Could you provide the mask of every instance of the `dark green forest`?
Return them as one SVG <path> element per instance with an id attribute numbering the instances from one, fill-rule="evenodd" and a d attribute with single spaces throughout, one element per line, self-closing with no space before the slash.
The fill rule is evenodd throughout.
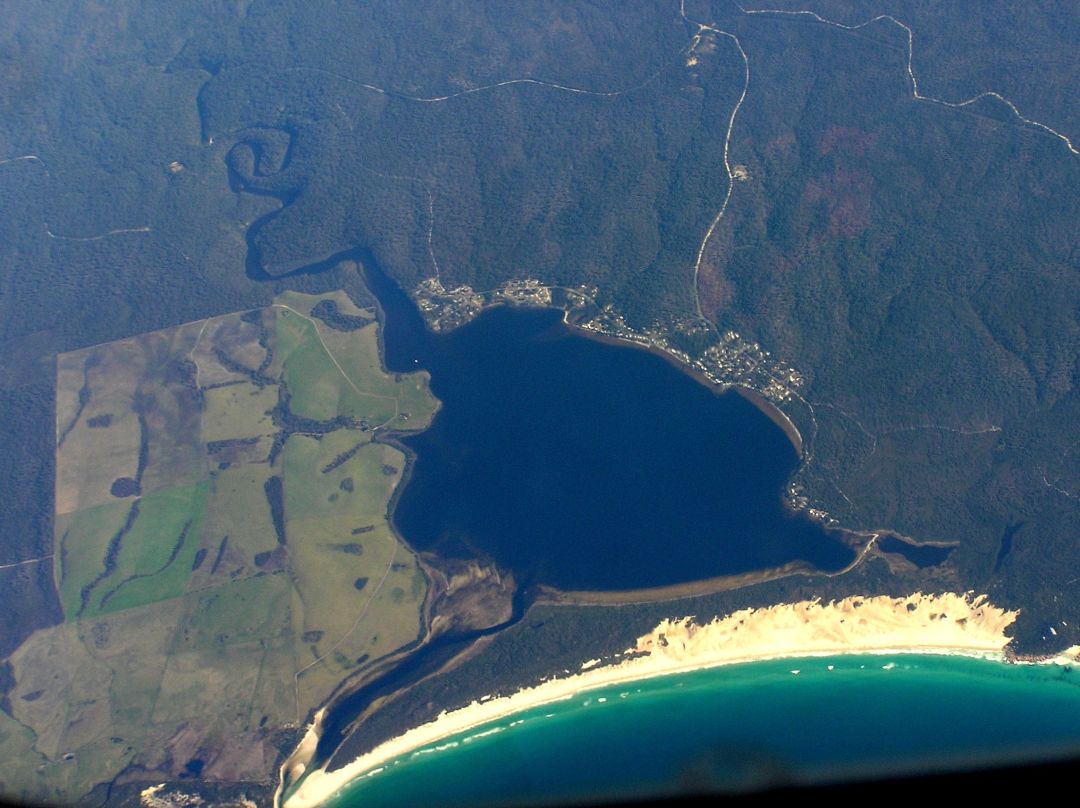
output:
<path id="1" fill-rule="evenodd" d="M 408 290 L 427 276 L 485 291 L 517 277 L 570 286 L 589 283 L 635 327 L 667 326 L 702 312 L 718 333 L 731 328 L 796 368 L 808 383 L 786 407 L 808 441 L 807 461 L 797 480 L 812 500 L 852 529 L 890 528 L 915 539 L 961 542 L 952 559 L 961 583 L 1024 611 L 1017 632 L 1022 646 L 1033 652 L 1080 642 L 1075 627 L 1048 633 L 1051 620 L 1080 627 L 1080 594 L 1069 589 L 1080 558 L 1074 527 L 1080 514 L 1080 323 L 1080 155 L 991 96 L 959 108 L 912 97 L 905 30 L 885 19 L 850 31 L 802 17 L 747 13 L 726 0 L 674 2 L 203 3 L 7 4 L 0 42 L 0 412 L 4 448 L 0 465 L 0 574 L 12 592 L 0 633 L 0 657 L 58 615 L 48 562 L 7 567 L 51 553 L 55 354 L 224 312 L 265 305 L 276 291 L 345 288 L 358 300 L 366 294 L 356 267 L 335 258 L 359 247 Z M 1023 114 L 1080 143 L 1078 7 L 1064 2 L 966 4 L 823 0 L 813 10 L 849 27 L 889 13 L 913 30 L 913 66 L 922 95 L 957 103 L 990 89 L 1010 99 Z M 749 67 L 749 85 L 734 122 L 727 160 L 747 173 L 729 189 L 724 142 Z M 699 247 L 730 191 L 730 204 L 705 249 L 697 285 L 692 272 Z M 1021 524 L 1003 557 L 1001 537 Z"/>

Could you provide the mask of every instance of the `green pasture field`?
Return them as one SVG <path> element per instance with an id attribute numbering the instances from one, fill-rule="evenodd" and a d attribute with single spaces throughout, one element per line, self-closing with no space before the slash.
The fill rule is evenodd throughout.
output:
<path id="1" fill-rule="evenodd" d="M 271 553 L 279 547 L 264 486 L 274 471 L 265 463 L 253 463 L 233 466 L 215 473 L 211 482 L 202 548 L 205 552 L 198 569 L 192 573 L 194 586 L 216 586 L 259 571 L 255 561 L 262 554 Z M 219 561 L 217 556 L 225 538 L 225 549 Z M 218 569 L 212 571 L 216 561 Z"/>
<path id="2" fill-rule="evenodd" d="M 227 440 L 237 440 L 270 434 L 276 431 L 272 421 L 271 412 L 277 404 L 278 390 L 276 385 L 257 386 L 249 382 L 242 382 L 226 386 L 205 390 L 203 394 L 205 405 L 201 421 L 201 440 L 206 443 Z"/>
<path id="3" fill-rule="evenodd" d="M 317 420 L 329 420 L 339 415 L 365 419 L 374 424 L 385 424 L 398 413 L 398 398 L 386 391 L 382 378 L 359 377 L 347 373 L 337 355 L 331 354 L 312 320 L 290 309 L 277 310 L 276 327 L 286 382 L 291 395 L 291 408 L 296 415 Z M 344 357 L 349 354 L 344 351 L 339 354 Z M 350 349 L 357 347 L 350 342 Z"/>
<path id="4" fill-rule="evenodd" d="M 98 586 L 97 591 L 102 593 L 98 602 L 99 611 L 112 611 L 139 606 L 182 595 L 191 572 L 192 562 L 199 547 L 205 513 L 209 483 L 204 481 L 191 486 L 178 487 L 143 497 L 139 516 L 124 543 L 129 552 L 121 551 L 117 571 Z"/>
<path id="5" fill-rule="evenodd" d="M 68 620 L 77 619 L 81 606 L 81 590 L 95 579 L 104 569 L 104 560 L 110 541 L 123 525 L 131 507 L 131 502 L 114 502 L 83 509 L 72 514 L 57 515 L 55 527 L 57 552 L 54 567 L 59 595 L 65 616 Z"/>
<path id="6" fill-rule="evenodd" d="M 16 683 L 10 695 L 14 716 L 0 715 L 0 755 L 25 760 L 39 755 L 45 767 L 4 784 L 12 793 L 77 795 L 133 762 L 166 778 L 179 776 L 184 756 L 165 749 L 193 749 L 216 738 L 246 739 L 215 764 L 237 777 L 262 770 L 259 755 L 275 756 L 265 729 L 297 724 L 347 678 L 417 638 L 427 583 L 414 555 L 391 531 L 386 510 L 406 466 L 400 450 L 373 439 L 384 428 L 421 429 L 436 409 L 424 374 L 391 375 L 382 368 L 374 312 L 357 308 L 343 293 L 316 296 L 291 293 L 257 313 L 225 315 L 60 356 L 57 371 L 58 436 L 54 574 L 66 622 L 36 633 L 9 658 Z M 338 315 L 360 318 L 352 331 L 331 327 L 310 312 L 324 300 L 334 300 Z"/>

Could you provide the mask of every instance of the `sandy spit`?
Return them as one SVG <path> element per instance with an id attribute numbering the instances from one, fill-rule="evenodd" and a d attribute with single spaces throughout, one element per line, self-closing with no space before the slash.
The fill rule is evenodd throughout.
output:
<path id="1" fill-rule="evenodd" d="M 917 593 L 907 597 L 851 597 L 835 602 L 806 601 L 742 610 L 700 625 L 691 617 L 665 620 L 610 664 L 587 666 L 579 673 L 545 682 L 504 697 L 488 699 L 440 714 L 437 718 L 384 743 L 334 772 L 311 771 L 284 803 L 285 808 L 308 808 L 320 805 L 352 781 L 398 757 L 448 737 L 544 704 L 569 699 L 584 691 L 665 675 L 676 674 L 731 664 L 780 658 L 853 654 L 937 653 L 1005 660 L 1004 650 L 1010 639 L 1005 633 L 1019 613 L 992 606 L 985 595 L 947 593 L 936 595 Z"/>
<path id="2" fill-rule="evenodd" d="M 273 797 L 273 808 L 279 808 L 283 791 L 285 784 L 298 781 L 305 772 L 315 754 L 322 730 L 322 726 L 326 713 L 325 706 L 316 712 L 311 723 L 307 727 L 301 740 L 291 755 L 284 761 L 279 770 L 278 784 Z"/>

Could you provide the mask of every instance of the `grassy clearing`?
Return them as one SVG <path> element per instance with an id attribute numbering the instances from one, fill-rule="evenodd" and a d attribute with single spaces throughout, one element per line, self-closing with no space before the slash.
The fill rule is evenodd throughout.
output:
<path id="1" fill-rule="evenodd" d="M 386 391 L 381 380 L 348 376 L 343 371 L 342 359 L 329 353 L 321 340 L 319 331 L 312 321 L 290 310 L 280 310 L 277 316 L 277 331 L 284 378 L 290 391 L 292 411 L 298 416 L 320 420 L 328 420 L 340 415 L 364 419 L 375 424 L 384 423 L 397 413 L 397 399 L 392 390 Z"/>
<path id="2" fill-rule="evenodd" d="M 0 710 L 0 759 L 9 763 L 19 761 L 20 765 L 6 765 L 0 786 L 4 799 L 12 802 L 29 804 L 41 801 L 46 795 L 55 799 L 60 796 L 42 771 L 49 761 L 34 747 L 35 736 L 31 730 Z"/>
<path id="3" fill-rule="evenodd" d="M 247 376 L 233 367 L 225 367 L 219 355 L 219 351 L 236 365 L 253 370 L 260 366 L 266 354 L 266 349 L 258 343 L 260 332 L 257 325 L 243 321 L 236 313 L 208 319 L 197 344 L 189 355 L 198 368 L 198 384 L 205 389 L 218 385 L 247 380 Z"/>
<path id="4" fill-rule="evenodd" d="M 104 570 L 104 561 L 110 541 L 124 524 L 132 503 L 116 501 L 112 503 L 84 509 L 72 514 L 57 515 L 55 528 L 57 540 L 56 564 L 59 594 L 65 617 L 70 621 L 77 616 L 81 607 L 81 591 Z"/>
<path id="5" fill-rule="evenodd" d="M 183 594 L 193 559 L 199 545 L 209 485 L 205 482 L 165 490 L 141 498 L 139 516 L 122 540 L 113 572 L 95 586 L 83 618 L 89 618 L 103 611 L 115 611 L 177 597 Z"/>
<path id="6" fill-rule="evenodd" d="M 356 446 L 352 432 L 341 430 L 316 439 L 299 435 L 291 436 L 283 454 L 286 524 L 294 581 L 303 606 L 303 634 L 311 640 L 299 654 L 300 659 L 320 662 L 302 675 L 301 690 L 313 693 L 338 681 L 343 674 L 416 638 L 419 628 L 419 614 L 427 586 L 411 554 L 396 541 L 386 522 L 386 507 L 404 467 L 405 457 L 393 447 L 371 444 L 362 446 L 348 460 L 323 474 L 330 461 Z M 329 417 L 333 400 L 338 413 L 366 417 L 371 423 L 420 428 L 429 421 L 435 407 L 424 374 L 396 375 L 383 371 L 378 349 L 378 326 L 373 324 L 351 331 L 340 331 L 288 311 L 278 311 L 279 349 L 290 390 L 298 383 L 321 396 L 319 415 Z M 395 408 L 379 415 L 349 409 L 358 398 L 341 395 L 341 384 L 331 394 L 310 383 L 309 375 L 326 376 L 329 356 L 336 358 L 335 380 L 349 379 L 362 390 L 395 401 Z M 281 301 L 301 313 L 308 313 L 319 298 L 295 295 Z M 300 406 L 313 406 L 309 398 Z"/>
<path id="7" fill-rule="evenodd" d="M 416 638 L 426 583 L 412 554 L 390 532 L 386 507 L 405 466 L 399 451 L 372 441 L 372 431 L 342 428 L 317 437 L 294 432 L 270 465 L 270 446 L 282 437 L 268 412 L 278 404 L 277 380 L 288 385 L 294 415 L 322 421 L 347 416 L 379 425 L 417 429 L 428 421 L 435 405 L 423 373 L 399 376 L 382 371 L 375 323 L 344 332 L 309 314 L 328 297 L 337 303 L 329 318 L 340 326 L 372 318 L 374 311 L 357 309 L 343 293 L 315 296 L 288 293 L 258 317 L 228 315 L 59 357 L 57 410 L 73 424 L 58 451 L 55 573 L 67 623 L 34 634 L 11 658 L 17 684 L 11 694 L 15 721 L 0 715 L 0 758 L 27 761 L 42 753 L 49 765 L 3 776 L 4 789 L 64 803 L 74 801 L 95 784 L 134 762 L 169 779 L 201 743 L 232 757 L 232 773 L 257 764 L 261 721 L 270 731 L 302 718 L 348 676 Z M 265 486 L 275 476 L 282 480 L 285 544 L 279 545 Z M 142 488 L 118 499 L 110 490 L 117 476 L 137 477 L 142 443 Z M 138 515 L 110 554 L 109 549 L 137 500 Z M 85 362 L 93 355 L 88 397 L 83 391 Z M 244 733 L 254 733 L 244 750 L 228 749 Z M 250 381 L 251 370 L 266 378 L 262 388 Z M 82 610 L 82 590 L 93 584 L 87 607 Z"/>
<path id="8" fill-rule="evenodd" d="M 322 636 L 313 644 L 320 654 L 352 630 L 355 620 L 399 549 L 398 543 L 385 524 L 386 482 L 381 468 L 382 446 L 367 444 L 348 461 L 326 475 L 318 472 L 338 448 L 296 435 L 285 446 L 286 525 L 295 585 L 304 606 L 304 632 L 317 632 Z"/>
<path id="9" fill-rule="evenodd" d="M 289 634 L 277 640 L 268 640 L 263 643 L 266 648 L 258 680 L 252 693 L 250 710 L 245 722 L 250 726 L 258 726 L 264 717 L 271 726 L 302 720 L 304 715 L 297 716 L 294 675 L 298 667 L 297 661 L 298 635 Z"/>
<path id="10" fill-rule="evenodd" d="M 300 331 L 299 343 L 284 361 L 284 377 L 290 391 L 292 411 L 298 416 L 320 420 L 330 420 L 339 414 L 358 410 L 359 404 L 355 391 L 350 388 L 318 340 L 315 329 L 313 325 L 286 311 L 278 314 L 279 329 Z"/>
<path id="11" fill-rule="evenodd" d="M 120 771 L 127 767 L 138 753 L 138 749 L 130 740 L 115 736 L 117 740 L 109 739 L 105 741 L 98 739 L 72 749 L 73 759 L 69 765 L 75 770 L 71 778 L 76 782 L 83 783 L 92 782 L 103 771 Z"/>
<path id="12" fill-rule="evenodd" d="M 125 665 L 123 659 L 112 659 L 113 675 L 110 684 L 109 694 L 112 707 L 111 723 L 115 726 L 136 726 L 144 722 L 149 722 L 160 690 L 160 684 L 168 658 L 165 654 L 150 654 L 133 649 L 134 660 Z"/>
<path id="13" fill-rule="evenodd" d="M 387 425 L 390 429 L 418 431 L 425 429 L 429 426 L 435 414 L 437 407 L 429 389 L 430 376 L 425 370 L 420 372 L 403 376 L 400 383 L 399 415 Z"/>
<path id="14" fill-rule="evenodd" d="M 345 332 L 334 330 L 315 320 L 316 329 L 330 353 L 334 355 L 347 377 L 356 381 L 362 390 L 397 400 L 397 408 L 388 418 L 377 421 L 393 429 L 424 429 L 434 414 L 435 402 L 429 391 L 429 377 L 425 370 L 410 374 L 391 374 L 383 369 L 378 340 L 379 326 L 373 323 L 355 331 Z"/>
<path id="15" fill-rule="evenodd" d="M 346 315 L 363 317 L 369 319 L 374 319 L 376 315 L 375 309 L 370 307 L 358 307 L 343 290 L 339 290 L 323 294 L 313 295 L 291 290 L 287 290 L 275 298 L 275 303 L 291 308 L 307 316 L 311 316 L 311 312 L 324 300 L 329 300 L 336 304 L 338 312 Z"/>
<path id="16" fill-rule="evenodd" d="M 108 698 L 109 670 L 90 654 L 79 638 L 77 625 L 65 623 L 34 634 L 9 657 L 17 682 L 9 695 L 14 717 L 35 732 L 36 748 L 51 759 L 61 757 L 69 748 L 86 742 L 83 736 L 98 734 L 111 723 Z"/>
<path id="17" fill-rule="evenodd" d="M 288 520 L 325 520 L 340 521 L 346 537 L 351 529 L 385 521 L 388 498 L 394 483 L 391 479 L 403 466 L 404 458 L 397 450 L 378 444 L 366 443 L 344 463 L 325 473 L 321 471 L 343 453 L 355 446 L 353 431 L 339 430 L 318 440 L 302 435 L 293 435 L 286 444 L 283 456 L 283 470 L 285 482 L 286 512 Z M 393 463 L 387 463 L 387 448 Z"/>
<path id="18" fill-rule="evenodd" d="M 65 399 L 78 399 L 81 392 L 85 403 L 77 421 L 72 422 L 78 405 L 57 422 L 64 436 L 57 455 L 56 484 L 56 511 L 61 514 L 114 501 L 110 489 L 116 478 L 134 477 L 137 472 L 141 431 L 138 418 L 131 408 L 137 387 L 137 378 L 142 368 L 141 357 L 130 356 L 134 364 L 125 374 L 120 371 L 118 362 L 112 361 L 105 346 L 65 355 L 57 360 L 70 368 L 58 376 L 58 383 L 66 386 L 62 394 Z M 87 373 L 87 388 L 83 393 L 83 364 L 93 357 L 103 356 Z M 123 350 L 120 355 L 127 356 L 131 351 Z"/>
<path id="19" fill-rule="evenodd" d="M 379 590 L 374 596 L 363 625 L 355 640 L 365 645 L 365 652 L 375 659 L 415 639 L 420 631 L 419 614 L 427 588 L 427 583 L 412 554 L 400 552 L 395 559 L 395 563 Z"/>
<path id="20" fill-rule="evenodd" d="M 171 647 L 180 622 L 182 601 L 171 600 L 108 614 L 78 624 L 78 632 L 81 643 L 95 659 L 110 670 L 110 686 L 111 722 L 117 731 L 112 734 L 127 737 L 142 731 L 149 723 Z"/>
<path id="21" fill-rule="evenodd" d="M 311 311 L 321 300 L 334 299 L 340 312 L 372 318 L 375 311 L 356 307 L 343 293 L 315 296 L 291 292 L 278 297 L 278 346 L 283 366 L 293 372 L 290 391 L 295 383 L 310 389 L 308 383 L 314 379 L 328 380 L 329 366 L 335 371 L 332 375 L 337 383 L 337 397 L 328 389 L 312 391 L 311 400 L 305 400 L 300 406 L 312 407 L 311 412 L 330 412 L 332 400 L 337 402 L 337 414 L 351 415 L 397 429 L 423 429 L 429 422 L 437 404 L 429 392 L 427 372 L 404 375 L 388 373 L 383 368 L 379 345 L 379 325 L 374 322 L 353 331 L 340 331 L 309 315 Z M 379 402 L 397 402 L 393 410 L 384 405 L 375 406 Z"/>
<path id="22" fill-rule="evenodd" d="M 83 384 L 84 363 L 88 355 L 87 351 L 77 351 L 57 355 L 56 361 L 57 371 L 56 376 L 55 415 L 57 426 L 57 439 L 59 439 L 59 433 L 68 425 L 74 422 L 79 408 L 79 393 Z"/>
<path id="23" fill-rule="evenodd" d="M 381 591 L 381 584 L 391 565 L 400 556 L 403 560 L 409 557 L 389 535 L 371 534 L 376 537 L 363 543 L 364 555 L 360 557 L 345 556 L 328 549 L 326 543 L 307 545 L 297 551 L 298 565 L 305 571 L 296 577 L 296 585 L 304 606 L 304 632 L 320 632 L 320 639 L 310 643 L 320 656 L 353 631 L 358 617 L 363 611 L 373 592 Z M 366 648 L 357 647 L 358 653 L 352 657 L 368 652 Z M 357 589 L 356 581 L 365 581 L 363 588 Z"/>
<path id="24" fill-rule="evenodd" d="M 147 449 L 146 462 L 141 482 L 144 494 L 190 483 L 205 478 L 207 471 L 206 447 L 200 440 L 201 406 L 197 392 L 174 382 L 166 383 L 156 379 L 146 381 L 140 388 L 140 393 L 153 403 L 146 411 L 143 419 Z"/>
<path id="25" fill-rule="evenodd" d="M 303 606 L 303 635 L 309 639 L 298 658 L 317 665 L 305 671 L 301 685 L 304 693 L 319 691 L 370 659 L 375 659 L 415 639 L 419 630 L 419 613 L 427 585 L 421 577 L 416 587 L 416 560 L 393 536 L 386 522 L 386 506 L 405 460 L 399 451 L 379 444 L 364 444 L 349 460 L 325 474 L 318 471 L 347 444 L 348 432 L 340 431 L 318 440 L 294 435 L 285 446 L 284 461 L 287 529 L 295 585 Z"/>
<path id="26" fill-rule="evenodd" d="M 259 570 L 255 560 L 261 554 L 273 552 L 278 546 L 264 487 L 273 470 L 266 464 L 237 465 L 215 473 L 212 483 L 207 515 L 203 531 L 203 560 L 193 577 L 193 586 L 219 585 L 236 577 L 255 574 Z M 216 571 L 212 572 L 222 540 L 227 536 L 226 549 Z"/>
<path id="27" fill-rule="evenodd" d="M 254 576 L 188 595 L 183 606 L 183 617 L 171 649 L 173 653 L 220 648 L 228 645 L 287 636 L 290 622 L 290 584 L 287 576 L 282 573 Z"/>
<path id="28" fill-rule="evenodd" d="M 111 501 L 113 483 L 120 478 L 140 478 L 143 493 L 192 481 L 202 475 L 204 463 L 198 437 L 199 403 L 181 368 L 202 327 L 198 323 L 158 332 L 153 332 L 63 355 L 57 362 L 65 370 L 58 374 L 58 382 L 67 388 L 59 395 L 69 409 L 72 395 L 83 404 L 77 421 L 69 421 L 62 427 L 57 466 L 57 513 L 64 513 Z"/>
<path id="29" fill-rule="evenodd" d="M 328 692 L 347 675 L 358 670 L 363 664 L 389 654 L 417 638 L 420 628 L 420 612 L 427 585 L 416 565 L 416 558 L 402 548 L 387 533 L 365 545 L 365 554 L 382 567 L 365 571 L 359 565 L 326 567 L 334 572 L 324 572 L 322 579 L 328 581 L 321 590 L 315 589 L 306 581 L 298 581 L 298 591 L 317 596 L 304 602 L 305 629 L 320 631 L 319 640 L 297 650 L 302 672 L 297 685 L 301 703 L 318 703 L 320 693 Z M 378 577 L 369 577 L 364 590 L 356 591 L 349 578 L 361 571 L 378 572 Z M 328 560 L 313 553 L 307 568 L 317 569 Z"/>
<path id="30" fill-rule="evenodd" d="M 238 732 L 244 731 L 251 711 L 251 694 L 255 687 L 265 651 L 257 641 L 172 654 L 169 658 L 152 718 L 153 722 L 179 722 L 194 714 L 205 716 L 215 715 L 224 719 Z"/>
<path id="31" fill-rule="evenodd" d="M 329 359 L 343 381 L 337 399 L 338 413 L 367 419 L 371 422 L 401 429 L 422 429 L 428 424 L 435 408 L 435 402 L 428 389 L 428 375 L 423 372 L 405 375 L 388 373 L 383 369 L 378 342 L 379 327 L 375 322 L 353 331 L 337 330 L 316 319 L 304 319 L 295 311 L 279 311 L 279 323 L 286 322 L 293 333 L 289 340 L 291 350 L 300 351 L 302 341 L 310 345 L 317 341 L 319 357 L 306 353 L 296 354 L 292 361 L 297 364 L 312 362 L 310 368 L 297 370 L 296 383 L 305 384 L 309 374 L 325 378 L 325 360 Z M 330 393 L 325 390 L 321 392 L 322 413 L 329 410 Z M 391 401 L 396 402 L 392 411 L 386 404 Z M 301 328 L 298 320 L 311 330 Z M 289 368 L 290 360 L 285 359 L 285 366 Z"/>
<path id="32" fill-rule="evenodd" d="M 355 331 L 345 332 L 334 330 L 316 321 L 315 326 L 327 347 L 334 355 L 348 377 L 355 380 L 362 380 L 364 388 L 374 393 L 396 399 L 401 395 L 395 376 L 384 371 L 379 353 L 377 324 L 373 323 Z"/>
<path id="33" fill-rule="evenodd" d="M 268 385 L 261 388 L 251 383 L 244 383 L 206 390 L 204 394 L 205 409 L 201 421 L 201 438 L 206 443 L 227 440 L 237 440 L 270 434 L 276 431 L 270 413 L 277 404 L 278 394 L 276 386 Z"/>

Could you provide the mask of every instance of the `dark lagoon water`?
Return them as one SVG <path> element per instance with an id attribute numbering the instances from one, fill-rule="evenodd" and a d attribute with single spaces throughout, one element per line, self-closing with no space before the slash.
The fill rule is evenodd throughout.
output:
<path id="1" fill-rule="evenodd" d="M 911 544 L 890 536 L 883 536 L 878 539 L 878 547 L 883 551 L 889 553 L 898 553 L 917 566 L 925 568 L 938 565 L 946 561 L 951 554 L 956 548 L 952 546 L 940 546 Z"/>
<path id="2" fill-rule="evenodd" d="M 768 568 L 801 559 L 824 571 L 840 569 L 852 560 L 852 551 L 814 521 L 787 512 L 782 501 L 783 488 L 799 459 L 783 431 L 751 403 L 735 393 L 719 394 L 653 352 L 593 340 L 564 324 L 559 311 L 499 307 L 446 336 L 428 332 L 412 302 L 374 268 L 368 267 L 369 283 L 386 313 L 384 339 L 387 365 L 396 372 L 426 368 L 442 407 L 430 429 L 402 440 L 415 455 L 411 477 L 401 490 L 392 515 L 398 530 L 414 547 L 453 556 L 487 557 L 514 571 L 520 581 L 574 590 L 618 590 L 667 585 Z"/>
<path id="3" fill-rule="evenodd" d="M 1054 665 L 1030 666 L 952 657 L 897 655 L 893 656 L 845 656 L 750 663 L 610 687 L 520 713 L 403 756 L 372 776 L 360 778 L 326 804 L 332 808 L 385 808 L 410 805 L 441 806 L 526 805 L 534 801 L 567 804 L 579 800 L 629 799 L 708 790 L 729 791 L 770 785 L 960 769 L 1080 754 L 1080 672 Z"/>

